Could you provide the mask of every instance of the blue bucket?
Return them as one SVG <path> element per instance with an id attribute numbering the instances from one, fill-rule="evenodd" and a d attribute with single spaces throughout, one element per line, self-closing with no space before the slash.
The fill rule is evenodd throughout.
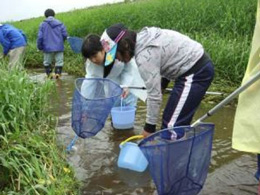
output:
<path id="1" fill-rule="evenodd" d="M 144 172 L 148 165 L 148 162 L 146 158 L 141 150 L 138 145 L 138 144 L 131 142 L 126 142 L 133 139 L 139 139 L 144 137 L 140 135 L 136 135 L 138 136 L 133 136 L 129 138 L 125 141 L 120 144 L 120 152 L 119 157 L 117 163 L 118 167 L 127 169 L 139 172 Z"/>
<path id="2" fill-rule="evenodd" d="M 133 106 L 123 106 L 121 107 L 113 107 L 111 111 L 112 120 L 114 128 L 119 129 L 128 129 L 133 127 L 134 125 L 135 118 L 135 114 L 136 108 Z"/>

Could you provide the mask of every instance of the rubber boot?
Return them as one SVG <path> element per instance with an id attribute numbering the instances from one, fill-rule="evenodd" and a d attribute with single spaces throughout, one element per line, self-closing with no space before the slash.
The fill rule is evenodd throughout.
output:
<path id="1" fill-rule="evenodd" d="M 61 76 L 62 70 L 62 66 L 56 66 L 55 69 L 55 75 L 56 79 L 59 79 Z"/>
<path id="2" fill-rule="evenodd" d="M 52 74 L 52 70 L 51 66 L 44 66 L 47 77 L 50 78 L 52 77 L 51 72 Z"/>

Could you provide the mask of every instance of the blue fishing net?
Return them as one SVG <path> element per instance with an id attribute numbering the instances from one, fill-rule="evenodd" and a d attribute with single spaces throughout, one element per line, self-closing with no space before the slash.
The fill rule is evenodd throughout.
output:
<path id="1" fill-rule="evenodd" d="M 81 53 L 81 48 L 83 43 L 83 39 L 78 37 L 68 37 L 68 39 L 67 39 L 71 48 L 74 53 Z"/>
<path id="2" fill-rule="evenodd" d="M 72 102 L 72 127 L 75 132 L 79 137 L 84 138 L 90 137 L 96 135 L 104 126 L 106 120 L 115 102 L 122 93 L 122 89 L 119 85 L 108 79 L 96 78 L 80 78 L 75 80 L 75 89 Z"/>
<path id="3" fill-rule="evenodd" d="M 203 186 L 206 179 L 211 156 L 212 142 L 213 138 L 214 124 L 204 123 L 193 128 L 189 126 L 177 127 L 173 129 L 168 129 L 162 130 L 142 140 L 139 145 L 149 163 L 149 170 L 157 189 L 159 195 L 194 195 L 199 193 Z"/>

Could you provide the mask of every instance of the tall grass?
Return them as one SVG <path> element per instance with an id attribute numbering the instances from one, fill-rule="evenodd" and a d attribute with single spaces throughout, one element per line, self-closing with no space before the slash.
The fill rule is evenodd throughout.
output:
<path id="1" fill-rule="evenodd" d="M 0 88 L 0 109 L 1 113 L 0 118 L 0 194 L 76 194 L 78 185 L 69 166 L 66 162 L 65 154 L 57 145 L 55 131 L 56 120 L 48 114 L 48 95 L 53 89 L 53 85 L 50 81 L 42 84 L 34 83 L 25 72 L 16 70 L 8 71 L 6 67 L 6 63 L 0 63 L 1 67 L 0 72 L 1 77 Z"/>
<path id="2" fill-rule="evenodd" d="M 238 85 L 242 78 L 248 59 L 253 31 L 255 23 L 256 6 L 257 0 L 185 0 L 138 0 L 133 2 L 121 3 L 78 10 L 65 13 L 57 14 L 57 18 L 64 22 L 71 36 L 85 37 L 88 33 L 94 33 L 101 34 L 105 28 L 114 23 L 121 22 L 130 28 L 137 31 L 146 26 L 157 26 L 163 28 L 173 29 L 189 35 L 191 37 L 201 42 L 212 57 L 216 67 L 216 81 L 227 80 L 234 85 Z M 36 40 L 38 27 L 44 17 L 14 23 L 14 25 L 24 30 L 28 36 L 29 40 L 29 45 L 27 49 L 27 67 L 42 65 L 42 54 L 36 52 Z M 84 68 L 82 56 L 73 54 L 66 43 L 65 60 L 65 70 L 71 73 L 80 75 L 84 75 Z"/>

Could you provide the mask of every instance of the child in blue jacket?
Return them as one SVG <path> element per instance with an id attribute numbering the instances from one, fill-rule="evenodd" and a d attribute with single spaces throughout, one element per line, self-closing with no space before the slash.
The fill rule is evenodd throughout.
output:
<path id="1" fill-rule="evenodd" d="M 0 24 L 0 44 L 2 45 L 3 49 L 3 56 L 9 56 L 9 68 L 13 68 L 15 67 L 20 68 L 23 66 L 21 66 L 23 59 L 25 51 L 25 48 L 27 44 L 27 39 L 24 33 L 20 30 L 9 24 Z"/>
<path id="2" fill-rule="evenodd" d="M 48 77 L 52 77 L 51 72 L 52 74 L 52 69 L 51 64 L 54 56 L 55 60 L 55 77 L 58 78 L 61 76 L 63 64 L 64 64 L 63 60 L 64 42 L 67 38 L 67 32 L 66 28 L 64 24 L 58 20 L 54 18 L 55 14 L 54 10 L 48 8 L 45 12 L 45 16 L 46 18 L 40 25 L 38 33 L 37 44 L 37 48 L 42 51 L 43 51 L 44 57 L 43 65 L 44 65 L 46 73 Z"/>

